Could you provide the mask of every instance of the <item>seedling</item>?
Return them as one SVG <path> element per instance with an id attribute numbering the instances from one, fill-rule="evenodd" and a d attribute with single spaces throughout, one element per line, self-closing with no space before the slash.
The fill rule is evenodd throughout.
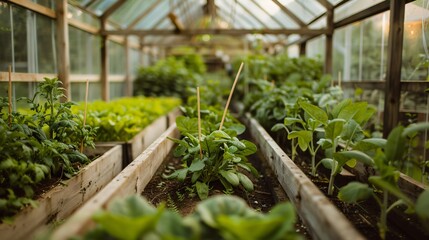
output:
<path id="1" fill-rule="evenodd" d="M 392 130 L 387 139 L 366 139 L 360 142 L 356 147 L 359 150 L 347 151 L 342 153 L 345 158 L 350 159 L 354 158 L 360 160 L 373 167 L 377 170 L 377 175 L 369 177 L 368 180 L 372 185 L 370 188 L 366 183 L 353 182 L 341 188 L 338 197 L 345 202 L 354 203 L 372 197 L 374 198 L 380 207 L 380 217 L 378 225 L 380 237 L 384 239 L 388 230 L 387 223 L 387 214 L 396 207 L 404 204 L 407 208 L 407 213 L 411 213 L 415 211 L 422 221 L 428 228 L 429 216 L 427 209 L 429 202 L 429 189 L 420 195 L 416 204 L 406 195 L 402 192 L 398 185 L 400 171 L 395 166 L 395 162 L 400 161 L 404 156 L 406 149 L 405 142 L 408 135 L 423 129 L 429 129 L 429 123 L 419 123 L 410 125 L 406 128 L 399 126 Z M 392 203 L 389 202 L 389 195 L 393 195 L 397 200 Z M 381 198 L 377 192 L 381 192 Z M 369 152 L 369 155 L 363 152 Z"/>

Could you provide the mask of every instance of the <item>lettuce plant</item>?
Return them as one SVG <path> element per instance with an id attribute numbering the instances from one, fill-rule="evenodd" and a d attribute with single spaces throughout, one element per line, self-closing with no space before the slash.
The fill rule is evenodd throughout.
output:
<path id="1" fill-rule="evenodd" d="M 165 208 L 163 204 L 156 208 L 140 196 L 133 195 L 128 197 L 114 201 L 109 205 L 107 210 L 100 211 L 93 218 L 97 224 L 96 228 L 87 233 L 82 238 L 76 237 L 74 239 L 121 239 L 125 240 L 148 239 L 162 239 L 189 240 L 208 239 L 245 240 L 268 239 L 276 240 L 291 239 L 302 239 L 294 230 L 294 224 L 296 220 L 294 209 L 290 203 L 282 203 L 277 205 L 267 214 L 260 213 L 248 207 L 244 201 L 237 197 L 226 195 L 219 195 L 203 201 L 198 204 L 194 213 L 184 217 L 173 211 Z"/>

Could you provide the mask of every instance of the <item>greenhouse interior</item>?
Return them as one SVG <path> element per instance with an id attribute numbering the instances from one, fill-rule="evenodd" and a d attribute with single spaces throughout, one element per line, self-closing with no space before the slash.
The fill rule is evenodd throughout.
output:
<path id="1" fill-rule="evenodd" d="M 429 0 L 67 0 L 0 0 L 0 239 L 228 239 L 253 240 L 260 239 L 429 239 Z"/>

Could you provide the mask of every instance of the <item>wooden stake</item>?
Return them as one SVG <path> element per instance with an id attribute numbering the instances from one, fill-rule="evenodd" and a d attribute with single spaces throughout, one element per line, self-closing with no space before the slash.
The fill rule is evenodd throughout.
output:
<path id="1" fill-rule="evenodd" d="M 201 124 L 200 107 L 200 96 L 199 87 L 197 87 L 197 103 L 198 119 L 198 135 L 200 146 L 200 159 L 204 158 L 203 157 L 201 142 Z"/>
<path id="2" fill-rule="evenodd" d="M 341 71 L 339 71 L 338 74 L 338 85 L 341 89 L 341 79 L 342 75 L 341 77 Z"/>
<path id="3" fill-rule="evenodd" d="M 243 61 L 240 66 L 235 79 L 229 95 L 224 111 L 222 119 L 220 125 L 219 130 L 222 130 L 223 125 L 226 115 L 231 99 L 237 82 L 240 74 L 244 64 Z"/>
<path id="4" fill-rule="evenodd" d="M 9 127 L 13 126 L 12 125 L 12 82 L 11 71 L 11 67 L 9 64 L 8 73 L 9 84 L 8 87 L 8 100 L 9 104 L 8 106 L 9 114 L 8 119 L 9 123 Z"/>
<path id="5" fill-rule="evenodd" d="M 85 128 L 87 115 L 87 105 L 88 101 L 89 87 L 89 80 L 86 80 L 86 89 L 85 94 L 84 111 L 83 128 Z M 82 139 L 81 146 L 81 154 L 83 151 L 84 145 L 83 143 L 84 139 Z"/>

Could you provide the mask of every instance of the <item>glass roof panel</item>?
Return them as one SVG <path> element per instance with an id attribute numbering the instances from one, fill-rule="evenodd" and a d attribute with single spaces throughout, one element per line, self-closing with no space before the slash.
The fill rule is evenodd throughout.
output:
<path id="1" fill-rule="evenodd" d="M 71 5 L 68 5 L 68 11 L 69 17 L 71 17 L 75 19 L 88 24 L 95 27 L 99 27 L 99 20 L 91 15 L 85 12 L 78 8 Z"/>
<path id="2" fill-rule="evenodd" d="M 308 23 L 326 11 L 326 9 L 319 3 L 315 0 L 279 0 L 280 4 L 281 3 L 287 8 L 294 14 L 303 21 L 303 22 Z"/>
<path id="3" fill-rule="evenodd" d="M 278 20 L 283 28 L 297 28 L 298 24 L 294 21 L 277 5 L 272 1 L 268 1 L 254 0 L 256 1 L 274 18 Z"/>
<path id="4" fill-rule="evenodd" d="M 320 18 L 316 21 L 310 25 L 309 26 L 310 29 L 318 29 L 327 27 L 327 20 L 326 16 L 324 16 Z"/>
<path id="5" fill-rule="evenodd" d="M 136 24 L 135 28 L 138 29 L 150 29 L 155 27 L 165 19 L 170 19 L 168 18 L 168 14 L 170 11 L 170 6 L 168 1 L 163 1 L 158 4 L 156 8 L 148 14 L 141 20 Z"/>
<path id="6" fill-rule="evenodd" d="M 352 0 L 348 2 L 335 9 L 334 20 L 334 22 L 336 22 L 346 18 L 354 14 L 370 7 L 374 5 L 384 1 L 385 0 Z"/>
<path id="7" fill-rule="evenodd" d="M 343 0 L 328 0 L 331 4 L 335 6 L 337 4 Z"/>
<path id="8" fill-rule="evenodd" d="M 281 25 L 274 20 L 271 16 L 262 10 L 261 9 L 260 4 L 254 3 L 256 2 L 249 0 L 251 1 L 243 1 L 243 4 L 240 6 L 247 11 L 246 12 L 248 11 L 248 14 L 252 15 L 256 18 L 258 22 L 260 21 L 262 22 L 260 23 L 265 25 L 265 27 L 276 28 L 281 28 Z"/>
<path id="9" fill-rule="evenodd" d="M 234 8 L 235 13 L 233 15 L 233 21 L 232 21 L 234 24 L 235 19 L 239 18 L 244 19 L 244 20 L 249 22 L 252 26 L 252 28 L 264 28 L 264 26 L 254 17 L 250 15 L 249 14 L 242 6 L 243 6 L 243 4 L 237 1 L 223 0 L 217 0 L 216 3 L 221 8 L 223 8 L 227 10 L 233 8 Z"/>
<path id="10" fill-rule="evenodd" d="M 88 7 L 89 10 L 93 11 L 96 15 L 100 16 L 111 6 L 117 1 L 115 0 L 99 0 L 95 2 Z"/>
<path id="11" fill-rule="evenodd" d="M 133 20 L 141 14 L 145 12 L 148 8 L 158 0 L 143 0 L 145 1 L 137 0 L 127 0 L 124 4 L 113 13 L 109 18 L 109 19 L 114 21 L 118 23 L 123 27 L 125 27 L 129 25 Z M 163 10 L 158 7 L 157 7 L 151 11 L 151 13 Z M 167 3 L 168 6 L 168 1 L 161 1 L 161 3 Z"/>

